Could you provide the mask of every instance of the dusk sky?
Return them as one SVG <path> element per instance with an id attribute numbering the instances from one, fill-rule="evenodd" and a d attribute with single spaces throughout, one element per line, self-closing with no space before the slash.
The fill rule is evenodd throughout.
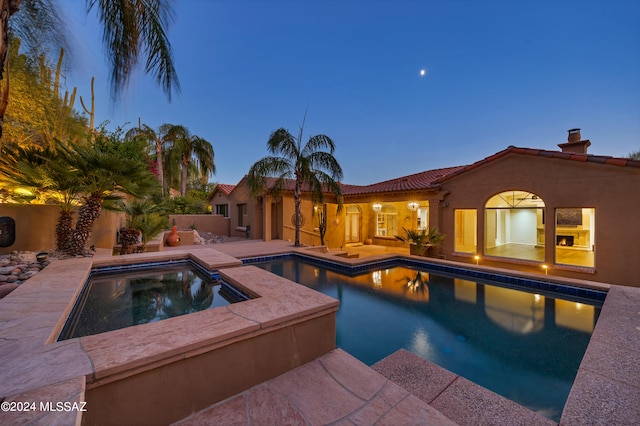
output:
<path id="1" fill-rule="evenodd" d="M 73 10 L 76 41 L 75 58 L 66 82 L 70 89 L 75 85 L 85 100 L 90 97 L 90 78 L 96 76 L 96 123 L 109 120 L 108 128 L 137 126 L 138 119 L 156 129 L 163 123 L 181 124 L 213 144 L 217 173 L 210 181 L 236 185 L 254 162 L 267 155 L 266 143 L 271 132 L 282 126 L 296 135 L 307 110 L 303 139 L 324 132 L 338 145 L 335 154 L 344 169 L 344 183 L 369 184 L 426 170 L 472 163 L 513 145 L 553 150 L 566 141 L 568 128 L 581 128 L 583 139 L 592 140 L 588 153 L 622 157 L 640 149 L 640 2 L 636 0 L 436 1 L 220 0 L 181 0 L 175 2 L 176 20 L 169 31 L 182 90 L 170 103 L 151 77 L 138 72 L 120 101 L 113 103 L 109 96 L 109 75 L 93 14 L 84 16 L 84 1 L 64 2 L 65 17 Z"/>

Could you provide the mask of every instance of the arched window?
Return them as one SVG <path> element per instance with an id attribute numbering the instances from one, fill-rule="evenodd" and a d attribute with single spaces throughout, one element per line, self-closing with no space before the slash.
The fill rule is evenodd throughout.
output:
<path id="1" fill-rule="evenodd" d="M 522 190 L 512 190 L 496 194 L 488 200 L 485 206 L 485 238 L 484 255 L 544 262 L 545 221 L 544 212 L 544 202 L 538 195 Z"/>
<path id="2" fill-rule="evenodd" d="M 376 215 L 376 231 L 375 235 L 382 237 L 393 237 L 398 234 L 398 217 L 397 209 L 394 205 L 386 204 L 382 205 L 381 209 Z"/>

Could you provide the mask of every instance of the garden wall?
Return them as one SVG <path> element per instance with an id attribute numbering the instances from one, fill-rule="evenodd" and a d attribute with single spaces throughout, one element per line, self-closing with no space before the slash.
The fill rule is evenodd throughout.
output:
<path id="1" fill-rule="evenodd" d="M 55 233 L 56 225 L 60 212 L 60 207 L 51 205 L 30 205 L 0 204 L 0 217 L 11 217 L 15 222 L 15 242 L 7 247 L 0 247 L 0 254 L 7 254 L 15 250 L 20 251 L 48 251 L 56 248 Z M 112 249 L 116 242 L 116 231 L 119 227 L 120 219 L 117 213 L 103 211 L 94 225 L 92 234 L 87 246 Z"/>
<path id="2" fill-rule="evenodd" d="M 196 229 L 197 231 L 208 232 L 221 236 L 230 236 L 230 219 L 221 215 L 207 214 L 197 214 L 193 215 L 169 215 L 169 225 L 174 225 L 174 219 L 178 230 Z"/>

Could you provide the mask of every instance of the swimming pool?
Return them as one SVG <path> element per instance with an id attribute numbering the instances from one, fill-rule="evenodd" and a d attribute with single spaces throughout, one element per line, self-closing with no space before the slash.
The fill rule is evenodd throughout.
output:
<path id="1" fill-rule="evenodd" d="M 218 275 L 210 272 L 189 261 L 149 263 L 97 268 L 93 270 L 62 330 L 58 340 L 63 340 L 96 334 L 142 324 L 149 323 L 204 310 L 222 306 L 248 299 L 248 295 L 225 282 L 220 280 Z"/>
<path id="2" fill-rule="evenodd" d="M 558 422 L 598 316 L 606 293 L 468 270 L 435 271 L 445 267 L 417 262 L 391 261 L 351 268 L 298 255 L 269 259 L 251 259 L 245 261 L 341 300 L 337 316 L 337 345 L 367 364 L 371 365 L 399 349 L 404 348 L 449 370 Z M 523 292 L 520 284 L 532 287 Z"/>

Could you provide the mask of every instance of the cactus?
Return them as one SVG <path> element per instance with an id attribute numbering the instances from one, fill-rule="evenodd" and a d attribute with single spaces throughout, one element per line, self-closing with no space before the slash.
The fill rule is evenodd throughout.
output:
<path id="1" fill-rule="evenodd" d="M 90 122 L 89 127 L 92 132 L 94 130 L 95 108 L 95 100 L 94 83 L 95 77 L 92 77 L 91 82 L 91 109 L 89 110 L 86 106 L 82 98 L 82 96 L 80 96 L 80 101 L 83 108 L 85 112 L 89 115 L 90 119 Z"/>

